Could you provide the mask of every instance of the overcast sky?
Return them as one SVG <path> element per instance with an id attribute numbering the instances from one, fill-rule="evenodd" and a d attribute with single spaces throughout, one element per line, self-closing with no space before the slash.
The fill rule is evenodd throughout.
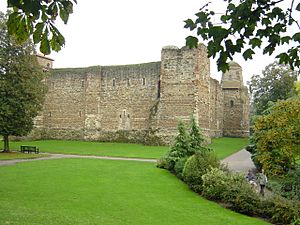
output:
<path id="1" fill-rule="evenodd" d="M 185 19 L 193 17 L 197 10 L 205 4 L 208 0 L 188 0 L 184 1 L 174 0 L 154 0 L 150 1 L 132 0 L 116 0 L 102 1 L 78 0 L 78 4 L 74 8 L 74 12 L 71 16 L 67 25 L 57 24 L 60 30 L 65 37 L 66 41 L 65 47 L 58 53 L 51 54 L 50 57 L 54 59 L 54 68 L 73 67 L 84 67 L 98 65 L 114 65 L 144 63 L 156 61 L 160 61 L 161 47 L 168 45 L 174 45 L 180 47 L 185 46 L 185 37 L 193 33 L 183 27 Z M 244 81 L 249 80 L 252 75 L 260 73 L 265 66 L 274 61 L 274 57 L 263 56 L 260 52 L 253 60 L 245 62 L 240 55 L 233 59 L 243 67 Z M 210 7 L 216 12 L 221 13 L 225 11 L 224 2 L 220 0 L 214 0 Z M 211 60 L 211 76 L 219 80 L 222 74 L 217 72 L 215 62 Z M 0 0 L 0 10 L 6 12 L 6 1 Z"/>

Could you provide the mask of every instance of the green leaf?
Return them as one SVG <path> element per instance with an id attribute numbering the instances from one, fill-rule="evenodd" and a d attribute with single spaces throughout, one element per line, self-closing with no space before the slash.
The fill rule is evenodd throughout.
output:
<path id="1" fill-rule="evenodd" d="M 296 8 L 297 11 L 300 11 L 300 4 L 299 2 Z"/>
<path id="2" fill-rule="evenodd" d="M 292 38 L 293 38 L 294 41 L 296 41 L 300 42 L 300 32 L 296 33 L 295 33 Z"/>
<path id="3" fill-rule="evenodd" d="M 64 24 L 67 24 L 69 16 L 69 13 L 65 10 L 63 6 L 59 5 L 60 10 L 59 11 L 60 18 L 63 20 Z"/>
<path id="4" fill-rule="evenodd" d="M 279 59 L 279 63 L 281 64 L 285 64 L 289 63 L 290 59 L 287 53 L 282 53 L 278 55 L 275 57 Z"/>
<path id="5" fill-rule="evenodd" d="M 196 24 L 192 21 L 194 20 L 188 19 L 184 21 L 185 23 L 184 29 L 185 28 L 190 28 L 188 29 L 193 30 L 197 27 Z"/>
<path id="6" fill-rule="evenodd" d="M 43 35 L 42 36 L 40 48 L 40 50 L 43 54 L 48 55 L 51 53 L 50 44 L 49 40 L 48 39 L 48 30 L 47 27 Z"/>
<path id="7" fill-rule="evenodd" d="M 196 23 L 206 23 L 208 20 L 208 14 L 202 11 L 196 14 L 197 18 L 198 17 L 196 21 Z"/>
<path id="8" fill-rule="evenodd" d="M 35 30 L 33 34 L 33 40 L 35 44 L 39 43 L 40 42 L 44 27 L 45 24 L 41 22 L 39 23 L 37 23 L 36 27 L 35 25 Z"/>
<path id="9" fill-rule="evenodd" d="M 253 50 L 251 49 L 247 49 L 243 54 L 243 56 L 245 60 L 252 59 L 252 55 L 255 54 Z"/>
<path id="10" fill-rule="evenodd" d="M 249 43 L 252 47 L 254 49 L 256 47 L 260 47 L 262 42 L 262 40 L 257 38 L 254 38 L 250 39 Z"/>
<path id="11" fill-rule="evenodd" d="M 292 38 L 289 36 L 284 36 L 286 37 L 282 37 L 281 40 L 281 44 L 287 43 L 287 45 Z"/>
<path id="12" fill-rule="evenodd" d="M 198 38 L 192 36 L 188 36 L 186 39 L 186 45 L 190 48 L 197 48 L 198 46 Z"/>

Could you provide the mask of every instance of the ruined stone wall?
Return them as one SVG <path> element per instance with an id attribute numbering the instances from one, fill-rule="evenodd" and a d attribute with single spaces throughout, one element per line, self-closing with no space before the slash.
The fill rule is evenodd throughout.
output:
<path id="1" fill-rule="evenodd" d="M 242 81 L 241 67 L 235 63 L 231 64 L 230 71 L 223 75 L 221 84 L 216 80 L 210 78 L 210 63 L 206 53 L 207 51 L 205 45 L 201 45 L 196 49 L 179 48 L 174 46 L 163 47 L 161 54 L 161 62 L 157 62 L 133 65 L 113 66 L 101 66 L 71 69 L 56 69 L 51 72 L 46 81 L 48 88 L 43 112 L 36 119 L 36 128 L 32 134 L 38 137 L 46 139 L 78 139 L 108 141 L 136 142 L 154 144 L 170 143 L 177 133 L 177 127 L 179 120 L 189 124 L 192 114 L 207 137 L 234 136 L 247 136 L 249 128 L 249 101 L 247 89 L 243 86 Z"/>
<path id="2" fill-rule="evenodd" d="M 236 63 L 233 62 L 229 64 L 230 70 L 224 74 L 223 73 L 222 80 L 222 85 L 224 97 L 224 125 L 223 134 L 224 136 L 241 137 L 245 137 L 249 136 L 249 96 L 247 88 L 243 85 L 242 72 L 242 68 Z"/>
<path id="3" fill-rule="evenodd" d="M 141 137 L 146 135 L 142 131 L 149 130 L 150 112 L 158 97 L 158 85 L 160 70 L 160 61 L 155 63 L 121 66 L 93 67 L 89 68 L 69 69 L 62 69 L 54 70 L 47 80 L 47 84 L 49 90 L 45 101 L 43 113 L 44 138 L 81 139 L 104 140 L 112 141 L 121 138 L 137 139 L 136 135 Z M 120 135 L 111 135 L 118 131 Z"/>
<path id="4" fill-rule="evenodd" d="M 223 135 L 223 121 L 224 111 L 223 100 L 224 98 L 222 88 L 220 84 L 217 80 L 211 78 L 210 81 L 210 136 L 213 137 L 222 137 Z"/>
<path id="5" fill-rule="evenodd" d="M 47 79 L 46 83 L 48 87 L 48 92 L 45 100 L 43 114 L 45 132 L 44 134 L 44 138 L 67 139 L 83 139 L 83 130 L 85 118 L 85 100 L 86 78 L 85 74 L 78 73 L 78 71 L 71 71 L 73 72 L 64 71 L 62 72 L 58 71 L 51 74 Z M 71 130 L 73 132 L 67 132 Z"/>
<path id="6" fill-rule="evenodd" d="M 106 140 L 113 132 L 122 131 L 121 133 L 126 133 L 129 138 L 132 139 L 129 131 L 141 131 L 150 129 L 149 123 L 150 111 L 157 100 L 158 96 L 158 85 L 160 70 L 160 62 L 151 63 L 134 65 L 118 66 L 102 67 L 101 72 L 101 82 L 99 98 L 97 101 L 95 112 L 91 111 L 87 116 L 88 121 L 87 121 L 85 126 L 86 130 L 86 138 L 91 139 Z M 97 122 L 93 122 L 95 117 Z"/>
<path id="7" fill-rule="evenodd" d="M 161 63 L 160 86 L 160 97 L 156 112 L 155 118 L 157 119 L 156 127 L 159 131 L 160 135 L 166 138 L 173 136 L 177 132 L 176 128 L 179 121 L 188 122 L 191 115 L 195 114 L 196 108 L 197 95 L 195 95 L 197 91 L 196 84 L 194 83 L 195 77 L 194 71 L 197 65 L 195 59 L 197 51 L 189 51 L 184 49 L 180 49 L 174 46 L 167 46 L 162 49 L 161 57 L 162 61 Z"/>

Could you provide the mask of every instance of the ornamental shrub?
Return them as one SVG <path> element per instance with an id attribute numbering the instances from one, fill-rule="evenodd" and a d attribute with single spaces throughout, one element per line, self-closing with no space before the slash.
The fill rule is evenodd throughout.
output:
<path id="1" fill-rule="evenodd" d="M 295 169 L 291 169 L 284 177 L 275 180 L 273 179 L 268 182 L 267 187 L 275 193 L 281 196 L 289 199 L 296 200 L 300 201 L 300 165 L 297 165 Z"/>
<path id="2" fill-rule="evenodd" d="M 255 212 L 255 208 L 259 201 L 259 197 L 251 188 L 251 187 L 244 177 L 238 174 L 232 174 L 221 170 L 217 168 L 212 168 L 210 171 L 202 176 L 203 186 L 202 195 L 209 199 L 220 201 L 227 204 L 225 205 L 230 208 L 238 212 L 249 215 L 253 215 Z"/>
<path id="3" fill-rule="evenodd" d="M 274 195 L 274 196 L 268 199 L 262 200 L 262 201 L 259 207 L 259 214 L 262 216 L 266 216 L 270 218 L 271 218 L 271 222 L 277 224 L 294 224 L 292 225 L 300 224 L 300 205 L 298 201 L 291 200 L 281 197 L 277 195 Z"/>
<path id="4" fill-rule="evenodd" d="M 251 186 L 245 179 L 242 175 L 238 174 L 230 174 L 229 178 L 230 178 L 226 186 L 222 195 L 223 197 L 223 201 L 229 204 L 229 208 L 235 211 L 248 215 L 254 215 L 256 210 L 256 208 L 259 202 L 259 197 L 257 193 L 251 188 Z"/>
<path id="5" fill-rule="evenodd" d="M 225 172 L 218 168 L 211 168 L 211 170 L 202 176 L 203 186 L 202 195 L 207 198 L 213 200 L 218 201 L 222 201 L 223 199 L 224 190 L 227 188 L 228 184 L 230 181 L 230 176 Z"/>
<path id="6" fill-rule="evenodd" d="M 186 162 L 188 158 L 186 157 L 182 158 L 181 158 L 177 161 L 176 161 L 174 169 L 175 173 L 179 179 L 183 179 L 183 170 Z"/>
<path id="7" fill-rule="evenodd" d="M 198 193 L 202 193 L 202 175 L 203 175 L 208 172 L 211 168 L 219 167 L 220 163 L 216 156 L 214 152 L 210 151 L 204 151 L 202 152 L 197 152 L 186 161 L 185 166 L 183 170 L 183 179 L 188 185 L 191 189 Z"/>
<path id="8" fill-rule="evenodd" d="M 159 160 L 157 165 L 158 167 L 167 169 L 174 173 L 180 178 L 182 178 L 182 173 L 184 166 L 185 161 L 186 162 L 187 158 L 198 152 L 204 151 L 208 151 L 209 149 L 203 146 L 204 141 L 204 137 L 201 133 L 200 129 L 197 125 L 195 120 L 192 116 L 190 131 L 188 132 L 183 122 L 179 122 L 178 127 L 178 134 L 175 139 L 173 144 L 170 148 L 166 155 Z"/>

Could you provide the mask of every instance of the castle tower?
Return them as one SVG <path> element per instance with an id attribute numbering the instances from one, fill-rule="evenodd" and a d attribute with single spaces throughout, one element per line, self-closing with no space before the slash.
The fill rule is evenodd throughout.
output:
<path id="1" fill-rule="evenodd" d="M 177 131 L 177 125 L 180 120 L 187 123 L 190 121 L 190 115 L 194 116 L 198 124 L 205 132 L 209 130 L 209 84 L 210 80 L 209 69 L 209 61 L 207 57 L 206 48 L 204 45 L 200 45 L 197 49 L 189 49 L 185 47 L 180 49 L 175 46 L 167 46 L 162 49 L 161 58 L 160 91 L 160 95 L 157 118 L 157 127 L 163 136 L 174 136 Z"/>
<path id="2" fill-rule="evenodd" d="M 240 65 L 235 62 L 230 62 L 229 65 L 229 71 L 228 71 L 222 75 L 222 79 L 221 83 L 224 97 L 224 111 L 223 126 L 224 124 L 223 133 L 224 136 L 239 137 L 244 137 L 249 136 L 249 96 L 247 87 L 244 86 L 243 83 L 242 69 Z"/>
<path id="3" fill-rule="evenodd" d="M 37 58 L 38 63 L 43 67 L 43 70 L 44 72 L 48 72 L 50 68 L 51 70 L 53 67 L 53 62 L 54 60 L 50 58 L 40 54 L 35 54 L 35 55 Z"/>

